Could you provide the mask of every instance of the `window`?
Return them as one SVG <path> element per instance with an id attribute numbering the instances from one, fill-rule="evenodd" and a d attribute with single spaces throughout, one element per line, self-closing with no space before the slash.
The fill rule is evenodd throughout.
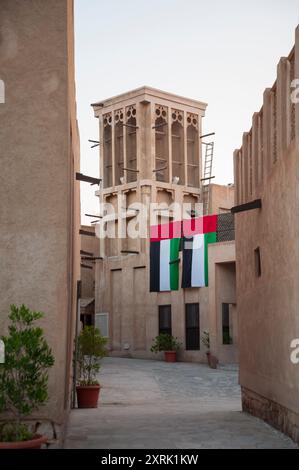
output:
<path id="1" fill-rule="evenodd" d="M 155 112 L 156 116 L 155 123 L 155 168 L 156 180 L 168 182 L 169 180 L 169 170 L 168 166 L 169 162 L 169 146 L 168 131 L 167 112 L 166 108 L 157 105 Z M 156 171 L 160 169 L 160 171 Z"/>
<path id="2" fill-rule="evenodd" d="M 187 131 L 187 166 L 188 186 L 199 187 L 199 150 L 198 133 L 197 126 L 198 120 L 197 116 L 188 114 L 187 120 L 188 124 Z"/>
<path id="3" fill-rule="evenodd" d="M 159 334 L 167 334 L 171 335 L 172 334 L 171 321 L 171 305 L 160 305 L 159 308 Z"/>
<path id="4" fill-rule="evenodd" d="M 126 108 L 126 147 L 127 169 L 126 182 L 135 182 L 137 179 L 137 137 L 136 130 L 137 132 L 136 110 L 136 106 L 130 106 Z"/>
<path id="5" fill-rule="evenodd" d="M 185 184 L 184 177 L 185 173 L 184 164 L 184 138 L 183 117 L 183 113 L 180 111 L 172 110 L 172 124 L 171 128 L 172 156 L 172 174 L 173 180 L 178 177 L 177 183 L 183 185 Z"/>
<path id="6" fill-rule="evenodd" d="M 256 276 L 259 277 L 261 276 L 261 261 L 260 248 L 258 247 L 254 250 L 255 262 L 255 266 Z"/>
<path id="7" fill-rule="evenodd" d="M 103 120 L 104 130 L 103 129 L 104 139 L 103 149 L 104 155 L 104 187 L 112 187 L 112 126 L 111 128 L 112 119 L 111 114 L 105 115 Z"/>
<path id="8" fill-rule="evenodd" d="M 124 175 L 124 139 L 123 130 L 124 128 L 123 123 L 124 115 L 122 110 L 115 111 L 115 130 L 114 137 L 115 143 L 114 142 L 115 161 L 115 185 L 121 184 L 121 179 L 123 179 Z"/>
<path id="9" fill-rule="evenodd" d="M 109 314 L 107 313 L 98 313 L 96 314 L 95 315 L 95 327 L 99 329 L 101 333 L 104 337 L 109 337 Z"/>
<path id="10" fill-rule="evenodd" d="M 223 344 L 233 344 L 231 327 L 230 316 L 230 304 L 226 303 L 222 303 L 222 332 Z"/>
<path id="11" fill-rule="evenodd" d="M 186 304 L 185 308 L 186 320 L 186 350 L 200 350 L 200 333 L 199 310 L 199 303 L 193 303 L 191 304 Z"/>

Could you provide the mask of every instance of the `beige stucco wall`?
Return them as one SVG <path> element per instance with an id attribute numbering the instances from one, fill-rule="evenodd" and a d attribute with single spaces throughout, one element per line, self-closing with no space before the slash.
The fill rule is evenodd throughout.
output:
<path id="1" fill-rule="evenodd" d="M 24 303 L 32 309 L 44 311 L 45 317 L 41 323 L 55 357 L 55 365 L 50 373 L 49 390 L 50 402 L 37 414 L 60 426 L 63 422 L 70 395 L 70 379 L 76 292 L 76 281 L 80 276 L 80 264 L 79 257 L 80 243 L 78 234 L 80 205 L 78 184 L 74 180 L 74 172 L 79 166 L 79 143 L 76 119 L 73 52 L 73 1 L 55 0 L 48 2 L 40 0 L 2 0 L 0 20 L 1 37 L 0 52 L 0 72 L 6 86 L 6 103 L 0 106 L 0 142 L 2 167 L 0 189 L 0 221 L 0 256 L 3 268 L 0 273 L 1 294 L 0 299 L 0 333 L 6 333 L 9 305 Z"/>

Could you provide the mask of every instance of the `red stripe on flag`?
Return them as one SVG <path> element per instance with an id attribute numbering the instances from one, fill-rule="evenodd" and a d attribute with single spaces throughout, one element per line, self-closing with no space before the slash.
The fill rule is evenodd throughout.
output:
<path id="1" fill-rule="evenodd" d="M 183 236 L 192 236 L 196 234 L 215 232 L 217 231 L 217 215 L 208 215 L 203 217 L 187 219 L 180 221 L 171 222 L 167 224 L 163 224 L 152 226 L 150 228 L 150 237 L 151 241 L 160 241 L 166 239 L 176 238 L 180 238 Z"/>
<path id="2" fill-rule="evenodd" d="M 218 216 L 216 215 L 208 215 L 203 217 L 203 233 L 217 232 L 217 222 Z"/>
<path id="3" fill-rule="evenodd" d="M 164 224 L 161 224 L 153 226 L 150 227 L 150 238 L 152 242 L 154 241 L 158 241 L 166 239 L 179 238 L 181 238 L 181 221 L 177 221 L 168 223 Z"/>

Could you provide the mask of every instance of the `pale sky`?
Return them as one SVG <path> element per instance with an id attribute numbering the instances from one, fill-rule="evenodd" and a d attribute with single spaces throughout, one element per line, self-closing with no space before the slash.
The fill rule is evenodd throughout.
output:
<path id="1" fill-rule="evenodd" d="M 145 85 L 206 102 L 208 106 L 203 121 L 203 133 L 216 132 L 213 174 L 216 182 L 225 184 L 233 182 L 233 162 L 232 157 L 234 149 L 240 147 L 243 133 L 250 129 L 252 114 L 261 108 L 264 88 L 272 86 L 276 78 L 276 66 L 281 56 L 287 56 L 294 44 L 295 27 L 299 22 L 299 0 L 147 0 L 75 0 L 76 77 L 78 117 L 81 142 L 81 172 L 91 176 L 99 176 L 98 148 L 91 150 L 88 138 L 98 140 L 98 122 L 94 117 L 90 104 L 135 88 Z M 98 210 L 98 198 L 94 196 L 95 187 L 81 182 L 81 203 L 82 223 L 90 223 L 91 219 L 84 217 L 84 212 L 96 214 Z"/>

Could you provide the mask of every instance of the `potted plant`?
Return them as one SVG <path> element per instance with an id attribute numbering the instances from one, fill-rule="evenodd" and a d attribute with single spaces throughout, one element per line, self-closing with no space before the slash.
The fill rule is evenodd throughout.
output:
<path id="1" fill-rule="evenodd" d="M 99 329 L 92 326 L 85 326 L 83 330 L 80 333 L 78 339 L 78 352 L 77 359 L 80 378 L 76 387 L 78 408 L 96 408 L 98 403 L 98 399 L 100 391 L 100 385 L 96 378 L 96 374 L 100 371 L 100 361 L 107 353 L 106 347 L 107 339 L 102 336 Z"/>
<path id="2" fill-rule="evenodd" d="M 54 357 L 43 335 L 43 329 L 32 324 L 43 317 L 43 313 L 32 311 L 24 305 L 19 308 L 11 304 L 9 317 L 10 321 L 8 336 L 2 336 L 5 352 L 4 362 L 0 364 L 0 412 L 7 412 L 8 419 L 0 424 L 0 449 L 38 449 L 47 441 L 47 437 L 34 434 L 24 419 L 46 402 L 48 398 L 48 369 L 54 365 Z"/>
<path id="3" fill-rule="evenodd" d="M 210 339 L 209 332 L 207 331 L 203 331 L 203 333 L 201 337 L 202 341 L 202 342 L 207 349 L 206 353 L 208 361 L 209 367 L 215 369 L 217 368 L 217 365 L 218 361 L 216 357 L 211 354 L 210 349 Z"/>
<path id="4" fill-rule="evenodd" d="M 176 362 L 177 358 L 177 352 L 179 349 L 181 345 L 176 338 L 171 335 L 164 333 L 159 334 L 161 335 L 155 336 L 157 337 L 153 340 L 153 344 L 151 348 L 151 352 L 156 353 L 163 351 L 164 351 L 164 357 L 166 362 Z"/>

